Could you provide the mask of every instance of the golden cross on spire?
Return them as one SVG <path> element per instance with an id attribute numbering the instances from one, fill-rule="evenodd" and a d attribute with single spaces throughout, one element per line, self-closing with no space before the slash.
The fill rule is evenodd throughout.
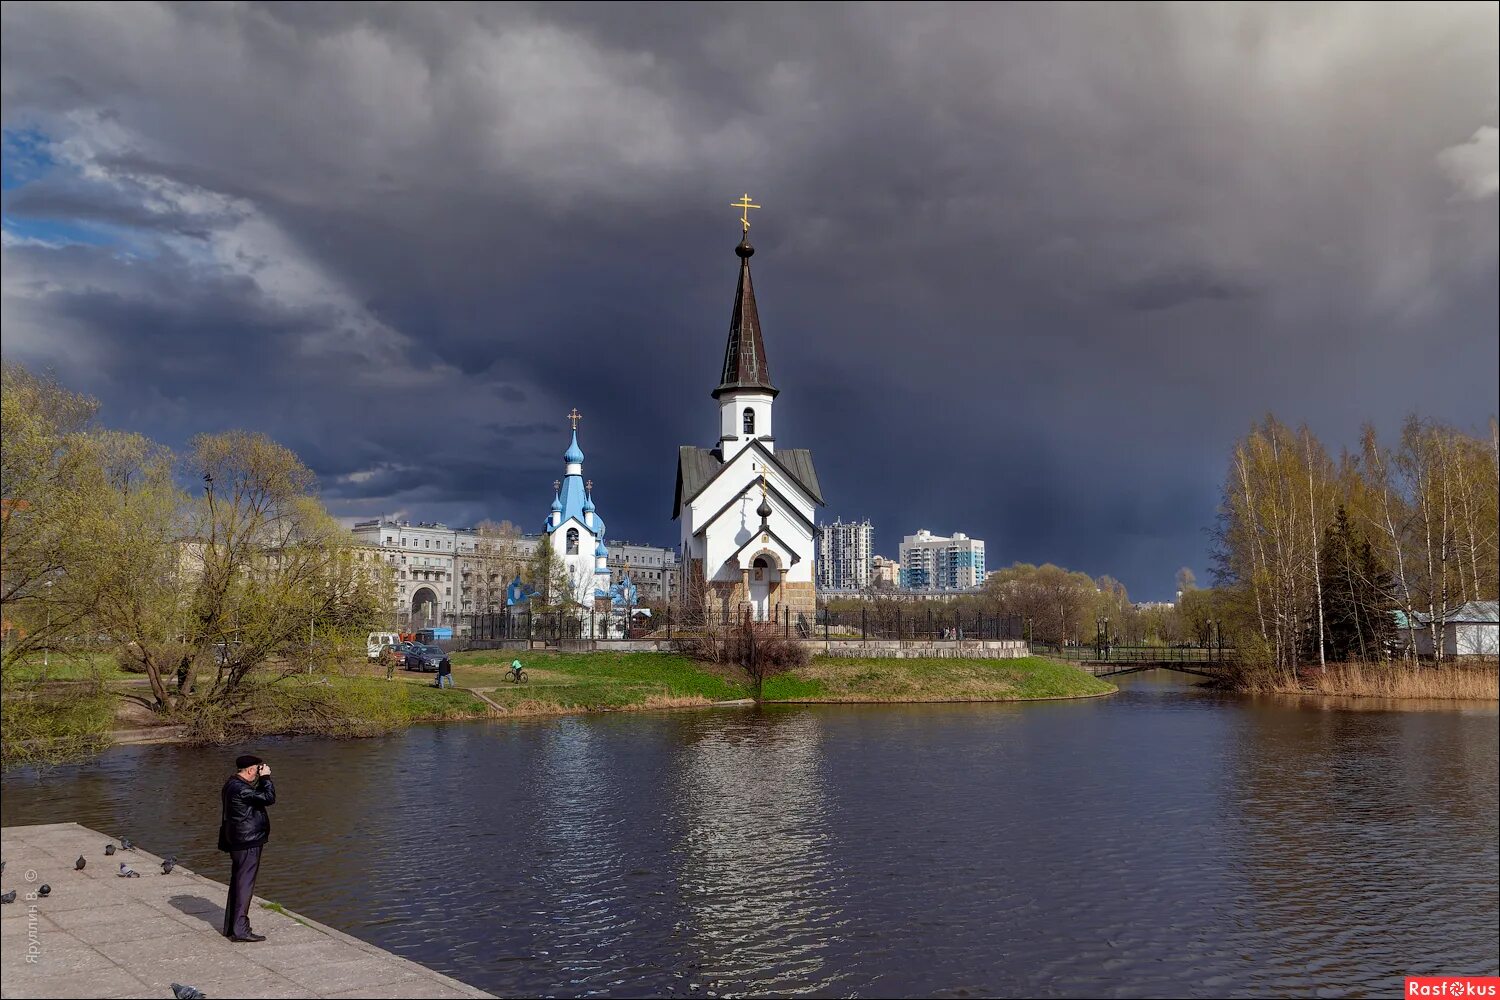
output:
<path id="1" fill-rule="evenodd" d="M 742 222 L 743 232 L 747 234 L 750 227 L 748 215 L 749 210 L 762 208 L 760 205 L 752 203 L 749 196 L 746 192 L 739 201 L 732 203 L 730 207 L 737 207 L 742 209 Z"/>
<path id="2" fill-rule="evenodd" d="M 570 421 L 571 428 L 576 431 L 579 421 L 582 417 L 575 406 L 567 416 Z"/>

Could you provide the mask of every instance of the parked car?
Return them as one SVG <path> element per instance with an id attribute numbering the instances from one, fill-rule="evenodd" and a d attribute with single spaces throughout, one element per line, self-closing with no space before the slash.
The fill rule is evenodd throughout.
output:
<path id="1" fill-rule="evenodd" d="M 412 644 L 412 650 L 406 654 L 405 669 L 410 670 L 429 672 L 437 672 L 439 663 L 446 655 L 442 649 L 435 645 L 425 644 Z"/>
<path id="2" fill-rule="evenodd" d="M 399 634 L 395 632 L 370 632 L 367 637 L 367 654 L 369 659 L 373 661 L 379 658 L 384 647 L 398 645 L 401 641 Z"/>

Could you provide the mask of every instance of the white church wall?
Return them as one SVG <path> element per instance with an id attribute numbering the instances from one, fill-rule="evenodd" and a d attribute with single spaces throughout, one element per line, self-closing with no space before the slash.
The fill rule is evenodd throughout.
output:
<path id="1" fill-rule="evenodd" d="M 585 526 L 570 518 L 548 536 L 552 549 L 562 562 L 571 585 L 575 601 L 586 606 L 592 606 L 595 586 L 594 575 L 596 564 L 594 553 L 597 545 L 597 536 Z M 570 555 L 567 550 L 567 534 L 570 528 L 576 528 L 579 532 L 578 552 Z"/>
<path id="2" fill-rule="evenodd" d="M 768 521 L 772 532 L 801 557 L 793 564 L 788 553 L 782 560 L 785 579 L 791 582 L 812 582 L 814 547 L 812 531 L 807 527 L 814 514 L 814 505 L 779 467 L 765 462 L 764 458 L 751 452 L 734 456 L 729 465 L 690 505 L 684 516 L 684 545 L 695 557 L 702 556 L 708 578 L 728 583 L 738 579 L 739 565 L 724 566 L 733 554 L 759 532 L 761 522 L 757 510 L 762 495 L 757 487 L 762 465 L 766 467 L 767 482 L 782 494 L 770 493 L 767 498 L 773 511 Z M 732 499 L 734 504 L 717 517 L 704 540 L 693 536 Z"/>
<path id="3" fill-rule="evenodd" d="M 761 468 L 765 465 L 768 482 L 789 498 L 800 512 L 811 522 L 815 515 L 815 503 L 804 498 L 802 487 L 796 484 L 777 465 L 767 462 L 759 453 L 742 451 L 729 460 L 729 464 L 690 504 L 692 521 L 691 532 L 695 533 L 702 528 L 704 519 L 709 518 L 734 497 L 743 491 L 747 483 L 758 482 Z M 810 542 L 806 557 L 811 558 L 811 531 L 799 527 L 799 535 L 805 535 Z M 751 504 L 752 509 L 759 501 L 758 486 L 754 491 L 756 498 Z"/>
<path id="4" fill-rule="evenodd" d="M 765 543 L 757 541 L 746 547 L 746 543 L 759 536 L 761 520 L 756 511 L 760 501 L 759 491 L 754 491 L 725 513 L 707 535 L 706 566 L 711 570 L 718 569 L 712 578 L 725 582 L 737 581 L 742 564 L 748 567 L 751 549 L 769 548 L 778 553 L 786 579 L 793 581 L 812 581 L 811 537 L 776 498 L 771 498 L 772 513 L 768 520 L 771 533 L 782 541 Z M 730 561 L 737 551 L 741 553 L 738 561 Z M 800 557 L 793 563 L 793 553 Z"/>
<path id="5" fill-rule="evenodd" d="M 721 445 L 726 455 L 735 455 L 752 440 L 744 434 L 743 414 L 747 408 L 754 413 L 754 438 L 772 435 L 772 396 L 768 393 L 734 393 L 720 398 L 720 431 Z M 762 442 L 768 449 L 775 451 L 772 442 Z M 733 437 L 737 440 L 724 440 Z"/>

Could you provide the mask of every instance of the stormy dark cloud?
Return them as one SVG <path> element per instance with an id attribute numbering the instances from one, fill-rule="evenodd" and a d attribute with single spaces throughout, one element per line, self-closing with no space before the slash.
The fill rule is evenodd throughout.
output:
<path id="1" fill-rule="evenodd" d="M 1390 429 L 1411 409 L 1476 426 L 1497 410 L 1496 9 L 1493 4 L 1424 6 L 919 7 L 355 6 L 26 5 L 3 8 L 4 352 L 101 396 L 108 420 L 178 444 L 195 431 L 244 425 L 271 433 L 307 458 L 337 514 L 539 523 L 559 468 L 568 408 L 581 408 L 587 465 L 614 536 L 669 542 L 675 446 L 716 437 L 713 401 L 734 276 L 732 199 L 747 190 L 758 199 L 756 284 L 778 400 L 778 439 L 814 449 L 832 515 L 873 518 L 882 552 L 919 526 L 985 537 L 991 565 L 1048 559 L 1122 579 L 1139 598 L 1166 596 L 1178 565 L 1204 570 L 1218 484 L 1232 440 L 1265 411 L 1308 423 L 1333 445 L 1352 441 L 1362 420 Z"/>

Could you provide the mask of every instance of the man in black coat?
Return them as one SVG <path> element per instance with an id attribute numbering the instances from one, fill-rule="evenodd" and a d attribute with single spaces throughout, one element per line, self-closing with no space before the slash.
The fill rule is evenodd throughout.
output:
<path id="1" fill-rule="evenodd" d="M 248 917 L 263 846 L 269 837 L 270 823 L 266 808 L 276 802 L 275 789 L 270 777 L 270 768 L 259 757 L 247 754 L 237 758 L 235 772 L 221 789 L 221 819 L 218 848 L 231 854 L 232 869 L 224 923 L 223 934 L 233 942 L 258 942 L 266 939 L 252 931 Z"/>

